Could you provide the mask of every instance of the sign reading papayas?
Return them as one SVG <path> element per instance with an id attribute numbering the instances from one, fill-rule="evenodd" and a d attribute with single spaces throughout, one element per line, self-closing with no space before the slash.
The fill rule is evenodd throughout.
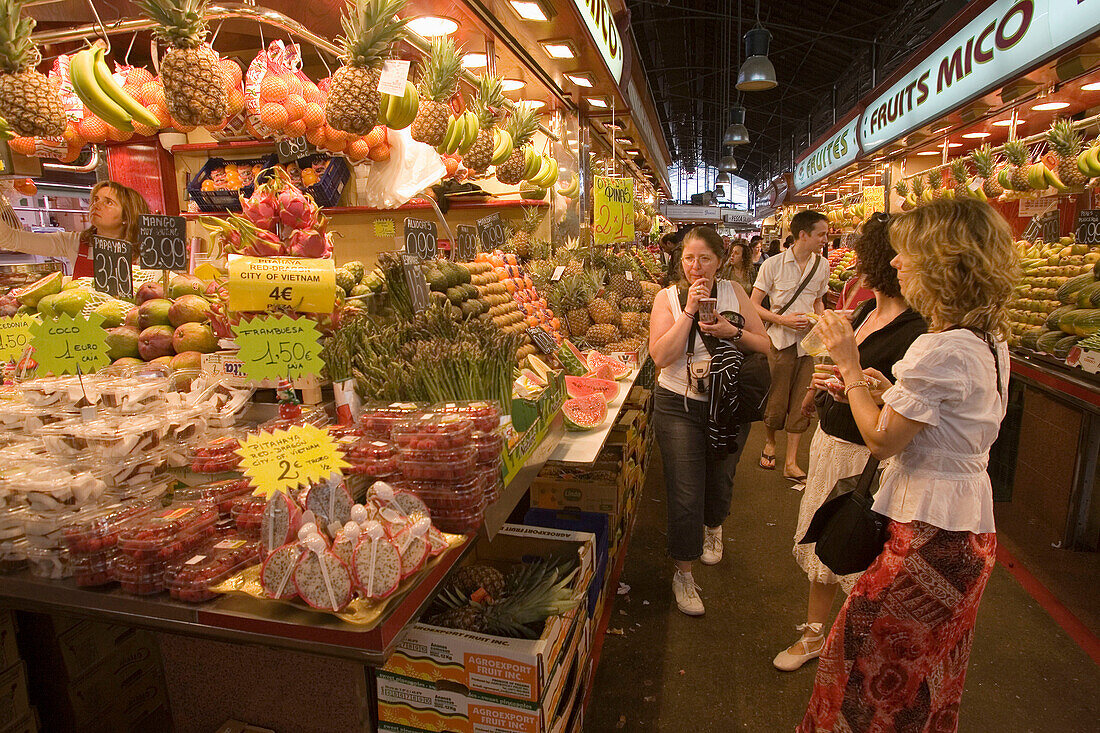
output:
<path id="1" fill-rule="evenodd" d="M 229 279 L 227 284 L 230 311 L 262 311 L 272 306 L 286 306 L 303 313 L 331 313 L 335 307 L 335 267 L 332 259 L 280 258 L 260 258 L 237 255 L 228 255 Z"/>
<path id="2" fill-rule="evenodd" d="M 594 242 L 598 244 L 609 244 L 634 241 L 634 182 L 632 178 L 613 178 L 595 176 L 594 182 L 593 226 Z"/>

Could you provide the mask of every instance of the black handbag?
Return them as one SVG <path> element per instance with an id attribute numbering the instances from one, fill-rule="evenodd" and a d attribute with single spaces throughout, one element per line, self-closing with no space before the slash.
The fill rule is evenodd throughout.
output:
<path id="1" fill-rule="evenodd" d="M 806 532 L 799 544 L 816 543 L 815 552 L 824 564 L 838 576 L 865 571 L 880 553 L 886 542 L 889 518 L 872 510 L 873 496 L 878 487 L 881 472 L 878 459 L 870 457 L 861 475 L 841 478 L 833 488 L 832 496 L 816 511 Z"/>

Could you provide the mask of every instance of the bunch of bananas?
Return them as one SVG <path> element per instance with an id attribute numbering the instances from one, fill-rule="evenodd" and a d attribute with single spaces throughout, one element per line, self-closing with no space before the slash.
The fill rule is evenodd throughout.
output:
<path id="1" fill-rule="evenodd" d="M 1078 154 L 1076 161 L 1078 170 L 1086 177 L 1100 177 L 1100 138 L 1089 147 L 1086 147 L 1082 152 Z"/>
<path id="2" fill-rule="evenodd" d="M 448 121 L 447 130 L 443 143 L 435 148 L 442 156 L 457 153 L 464 155 L 470 150 L 476 140 L 480 125 L 477 115 L 470 110 L 466 110 L 457 117 L 451 115 Z"/>
<path id="3" fill-rule="evenodd" d="M 498 165 L 504 162 L 510 156 L 514 149 L 513 138 L 509 132 L 499 127 L 493 128 L 494 134 L 494 151 L 491 158 L 491 164 Z"/>
<path id="4" fill-rule="evenodd" d="M 526 147 L 524 151 L 525 155 L 525 163 L 524 180 L 540 188 L 548 188 L 557 181 L 559 170 L 558 164 L 554 158 L 536 153 L 531 147 Z"/>
<path id="5" fill-rule="evenodd" d="M 161 127 L 158 118 L 128 93 L 116 82 L 105 61 L 105 49 L 97 45 L 82 50 L 73 56 L 70 63 L 70 73 L 74 91 L 91 113 L 112 127 L 125 132 L 132 132 L 134 121 L 155 128 Z"/>
<path id="6" fill-rule="evenodd" d="M 382 93 L 379 107 L 378 124 L 383 125 L 395 130 L 403 129 L 412 124 L 419 110 L 419 95 L 415 86 L 411 81 L 407 81 L 404 96 L 391 95 Z"/>
<path id="7" fill-rule="evenodd" d="M 576 173 L 573 173 L 568 184 L 559 186 L 558 191 L 561 196 L 568 198 L 575 198 L 579 193 L 579 179 Z"/>

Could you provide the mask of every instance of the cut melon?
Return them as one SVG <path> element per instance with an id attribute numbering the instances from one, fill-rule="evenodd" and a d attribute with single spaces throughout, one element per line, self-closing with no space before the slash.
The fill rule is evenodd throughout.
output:
<path id="1" fill-rule="evenodd" d="M 584 358 L 574 345 L 567 339 L 563 339 L 556 353 L 567 374 L 575 376 L 582 376 L 589 371 Z"/>
<path id="2" fill-rule="evenodd" d="M 615 381 L 615 375 L 608 364 L 601 364 L 600 366 L 584 375 L 584 377 Z"/>
<path id="3" fill-rule="evenodd" d="M 540 378 L 543 383 L 548 383 L 553 375 L 553 371 L 546 363 L 536 356 L 532 354 L 526 358 L 529 366 Z"/>
<path id="4" fill-rule="evenodd" d="M 605 421 L 608 411 L 608 403 L 603 393 L 597 392 L 587 396 L 566 400 L 561 409 L 566 429 L 573 431 L 585 431 L 597 428 Z"/>
<path id="5" fill-rule="evenodd" d="M 596 351 L 590 351 L 586 356 L 585 360 L 589 371 L 593 371 L 602 365 L 607 365 L 610 369 L 615 379 L 621 380 L 627 378 L 631 372 L 631 368 L 627 364 L 616 358 L 608 356 Z"/>
<path id="6" fill-rule="evenodd" d="M 619 394 L 619 385 L 614 380 L 594 377 L 583 377 L 565 376 L 565 383 L 566 389 L 570 398 L 584 397 L 598 392 L 603 394 L 608 402 L 613 401 Z"/>

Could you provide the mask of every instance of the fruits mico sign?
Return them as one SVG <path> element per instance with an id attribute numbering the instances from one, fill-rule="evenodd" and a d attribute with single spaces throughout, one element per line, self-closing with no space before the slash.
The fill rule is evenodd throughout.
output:
<path id="1" fill-rule="evenodd" d="M 227 285 L 229 296 L 229 310 L 234 311 L 262 311 L 271 306 L 284 306 L 303 313 L 331 313 L 335 307 L 335 267 L 332 259 L 282 258 L 258 258 L 239 255 L 228 255 L 229 278 Z"/>
<path id="2" fill-rule="evenodd" d="M 609 244 L 634 241 L 634 190 L 632 178 L 614 178 L 596 176 L 594 180 L 593 231 L 595 244 Z"/>

